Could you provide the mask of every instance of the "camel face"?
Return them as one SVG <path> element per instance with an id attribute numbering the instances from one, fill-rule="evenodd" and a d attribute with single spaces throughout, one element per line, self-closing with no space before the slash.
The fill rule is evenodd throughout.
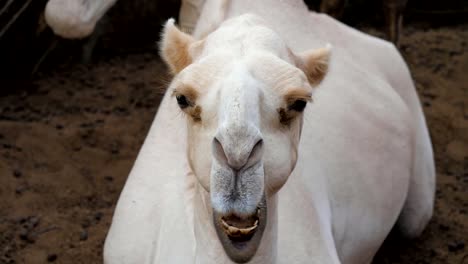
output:
<path id="1" fill-rule="evenodd" d="M 298 56 L 292 53 L 281 38 L 258 18 L 249 14 L 227 21 L 204 39 L 196 41 L 192 37 L 181 32 L 169 21 L 165 28 L 161 50 L 163 57 L 175 75 L 170 87 L 175 102 L 187 117 L 188 141 L 187 155 L 190 165 L 200 184 L 210 194 L 214 225 L 219 238 L 228 256 L 236 262 L 245 262 L 251 259 L 259 246 L 267 221 L 267 200 L 284 185 L 295 166 L 305 107 L 311 101 L 313 88 L 325 76 L 329 48 L 311 51 Z"/>

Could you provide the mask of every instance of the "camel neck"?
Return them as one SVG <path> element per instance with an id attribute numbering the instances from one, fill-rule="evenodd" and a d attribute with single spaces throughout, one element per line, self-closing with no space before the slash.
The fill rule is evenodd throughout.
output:
<path id="1" fill-rule="evenodd" d="M 196 259 L 195 263 L 218 263 L 222 264 L 233 263 L 225 253 L 223 248 L 217 236 L 212 219 L 212 210 L 210 202 L 210 194 L 197 183 L 194 200 L 194 216 L 193 220 L 195 240 L 195 253 Z M 262 263 L 276 263 L 277 241 L 278 226 L 277 221 L 277 202 L 276 195 L 267 199 L 267 206 L 268 210 L 267 217 L 268 221 L 262 239 L 261 243 L 254 257 L 249 263 L 253 264 Z"/>

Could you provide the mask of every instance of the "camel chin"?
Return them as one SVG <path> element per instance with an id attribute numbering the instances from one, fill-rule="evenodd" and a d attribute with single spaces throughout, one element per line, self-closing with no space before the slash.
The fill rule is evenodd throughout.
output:
<path id="1" fill-rule="evenodd" d="M 253 214 L 246 216 L 240 216 L 232 213 L 230 214 L 221 214 L 214 211 L 213 214 L 213 223 L 218 237 L 225 251 L 229 258 L 238 263 L 245 263 L 251 260 L 257 251 L 261 241 L 263 233 L 267 224 L 267 208 L 264 195 L 263 198 L 257 209 Z"/>

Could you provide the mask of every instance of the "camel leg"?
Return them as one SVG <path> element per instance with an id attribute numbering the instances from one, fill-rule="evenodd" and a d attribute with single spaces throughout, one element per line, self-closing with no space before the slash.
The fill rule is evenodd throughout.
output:
<path id="1" fill-rule="evenodd" d="M 105 32 L 107 27 L 109 23 L 107 14 L 106 16 L 105 14 L 96 24 L 95 29 L 91 35 L 86 39 L 82 47 L 81 58 L 81 62 L 85 64 L 87 64 L 91 62 L 92 61 L 93 53 L 98 42 Z"/>
<path id="2" fill-rule="evenodd" d="M 383 6 L 386 22 L 386 26 L 387 38 L 392 42 L 398 47 L 399 45 L 399 39 L 402 28 L 403 13 L 406 6 L 407 0 L 383 0 Z"/>

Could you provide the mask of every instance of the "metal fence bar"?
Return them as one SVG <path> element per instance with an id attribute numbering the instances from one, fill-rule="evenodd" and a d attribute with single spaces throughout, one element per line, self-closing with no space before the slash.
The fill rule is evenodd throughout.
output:
<path id="1" fill-rule="evenodd" d="M 0 32 L 0 40 L 6 32 L 7 32 L 10 27 L 18 18 L 26 9 L 30 4 L 32 1 L 33 0 L 28 0 L 15 14 L 11 20 L 7 23 L 5 27 L 4 26 Z"/>

